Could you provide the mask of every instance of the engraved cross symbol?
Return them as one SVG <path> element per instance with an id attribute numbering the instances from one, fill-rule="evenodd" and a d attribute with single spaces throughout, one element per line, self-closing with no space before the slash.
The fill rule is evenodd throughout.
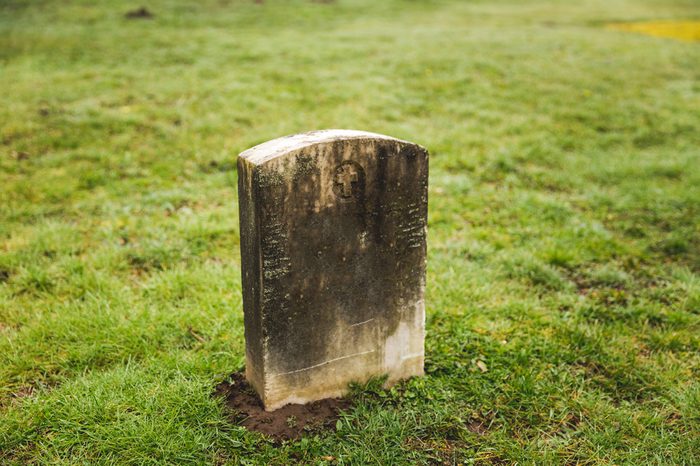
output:
<path id="1" fill-rule="evenodd" d="M 335 180 L 338 185 L 342 185 L 342 197 L 348 197 L 352 196 L 352 184 L 357 183 L 359 179 L 358 174 L 354 167 L 349 164 L 345 164 L 338 168 L 336 175 Z"/>

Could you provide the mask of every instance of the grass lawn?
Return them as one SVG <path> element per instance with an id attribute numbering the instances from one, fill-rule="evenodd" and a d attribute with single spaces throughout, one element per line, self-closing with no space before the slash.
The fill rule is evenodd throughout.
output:
<path id="1" fill-rule="evenodd" d="M 454 464 L 698 464 L 700 460 L 700 43 L 656 37 L 607 27 L 631 21 L 698 21 L 698 0 L 472 0 L 339 0 L 329 3 L 300 0 L 111 1 L 3 0 L 0 4 L 0 464 Z M 338 421 L 336 430 L 281 445 L 229 422 L 212 388 L 244 365 L 235 158 L 241 150 L 281 135 L 321 128 L 351 128 L 379 132 L 417 142 L 431 150 L 426 376 L 385 391 L 376 383 L 356 389 L 357 404 Z M 123 14 L 144 4 L 155 16 L 151 19 L 126 19 Z"/>

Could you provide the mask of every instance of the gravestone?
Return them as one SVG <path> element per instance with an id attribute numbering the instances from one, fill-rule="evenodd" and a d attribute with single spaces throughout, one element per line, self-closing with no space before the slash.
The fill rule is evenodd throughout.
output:
<path id="1" fill-rule="evenodd" d="M 374 376 L 388 375 L 387 385 L 408 377 L 423 374 L 425 313 L 424 296 L 425 285 L 428 173 L 428 152 L 416 144 L 377 134 L 347 130 L 327 130 L 294 135 L 269 141 L 241 153 L 238 160 L 238 178 L 246 355 L 246 378 L 261 397 L 266 410 L 273 410 L 290 403 L 303 403 L 344 394 L 350 382 L 364 382 Z"/>

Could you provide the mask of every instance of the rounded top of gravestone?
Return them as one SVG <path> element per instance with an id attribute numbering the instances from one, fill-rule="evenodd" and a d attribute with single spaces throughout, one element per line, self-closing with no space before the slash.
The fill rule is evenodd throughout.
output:
<path id="1" fill-rule="evenodd" d="M 255 165 L 259 165 L 285 154 L 315 145 L 340 141 L 357 140 L 389 140 L 407 144 L 414 144 L 409 142 L 381 134 L 363 131 L 343 129 L 329 129 L 313 131 L 286 136 L 271 140 L 253 147 L 243 152 L 238 156 Z"/>

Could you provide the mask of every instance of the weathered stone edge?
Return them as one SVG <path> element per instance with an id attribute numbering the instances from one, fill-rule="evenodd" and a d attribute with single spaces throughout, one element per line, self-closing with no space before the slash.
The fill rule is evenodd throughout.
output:
<path id="1" fill-rule="evenodd" d="M 239 154 L 239 157 L 254 165 L 259 165 L 276 158 L 284 154 L 307 147 L 319 144 L 328 143 L 340 140 L 355 139 L 389 140 L 406 144 L 418 145 L 412 142 L 376 133 L 363 131 L 342 129 L 326 129 L 290 135 L 271 140 L 253 147 Z"/>
<path id="2" fill-rule="evenodd" d="M 255 166 L 246 160 L 239 157 L 237 161 L 238 179 L 241 264 L 241 270 L 246 346 L 246 361 L 245 368 L 246 378 L 259 394 L 264 398 L 265 388 L 264 365 L 265 343 L 262 332 L 262 315 L 257 313 L 245 312 L 245 303 L 253 301 L 251 309 L 259 308 L 262 289 L 262 259 L 259 245 L 260 241 L 259 206 L 255 180 Z"/>

